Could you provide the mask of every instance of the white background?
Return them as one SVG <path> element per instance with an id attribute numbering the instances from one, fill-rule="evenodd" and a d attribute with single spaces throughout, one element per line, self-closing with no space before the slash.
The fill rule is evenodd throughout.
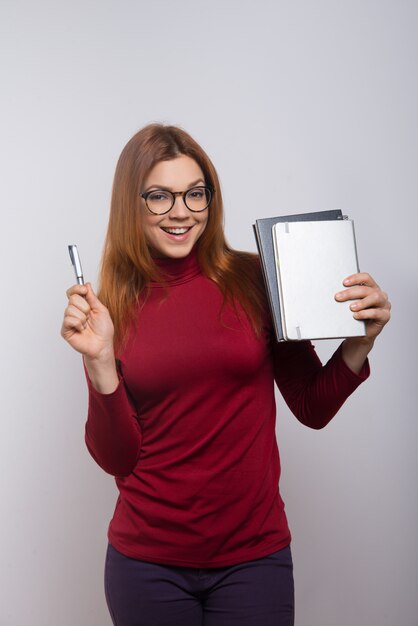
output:
<path id="1" fill-rule="evenodd" d="M 283 464 L 282 489 L 293 534 L 298 626 L 417 626 L 418 606 L 416 587 L 418 569 L 417 434 L 417 172 L 418 50 L 416 1 L 387 1 L 159 0 L 147 1 L 74 0 L 70 2 L 2 0 L 0 9 L 1 117 L 1 384 L 0 468 L 1 500 L 0 626 L 110 626 L 102 585 L 106 533 L 116 496 L 112 478 L 104 474 L 88 456 L 83 440 L 87 393 L 80 359 L 59 336 L 66 289 L 74 281 L 66 244 L 78 243 L 86 277 L 95 283 L 108 214 L 113 170 L 122 147 L 140 127 L 154 120 L 182 125 L 205 147 L 219 171 L 225 197 L 227 237 L 234 247 L 255 250 L 251 225 L 256 217 L 340 207 L 355 220 L 361 269 L 370 272 L 391 295 L 394 316 L 371 354 L 372 377 L 353 395 L 327 429 L 316 433 L 300 425 L 279 400 L 277 433 Z M 325 360 L 337 344 L 324 341 L 317 348 Z"/>

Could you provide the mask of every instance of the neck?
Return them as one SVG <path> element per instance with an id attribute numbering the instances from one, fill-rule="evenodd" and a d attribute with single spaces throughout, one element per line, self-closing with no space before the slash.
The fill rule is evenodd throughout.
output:
<path id="1" fill-rule="evenodd" d="M 190 280 L 201 272 L 200 270 L 197 258 L 196 245 L 187 256 L 178 258 L 170 257 L 166 257 L 154 258 L 154 262 L 161 273 L 163 277 L 163 283 L 152 281 L 150 286 L 164 286 L 178 284 Z"/>

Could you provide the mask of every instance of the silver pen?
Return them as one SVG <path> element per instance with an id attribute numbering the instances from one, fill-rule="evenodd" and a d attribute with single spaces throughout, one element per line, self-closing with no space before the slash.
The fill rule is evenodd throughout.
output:
<path id="1" fill-rule="evenodd" d="M 76 279 L 78 284 L 84 285 L 84 281 L 82 269 L 80 259 L 76 245 L 68 245 L 69 254 L 71 259 L 72 264 L 74 268 Z"/>

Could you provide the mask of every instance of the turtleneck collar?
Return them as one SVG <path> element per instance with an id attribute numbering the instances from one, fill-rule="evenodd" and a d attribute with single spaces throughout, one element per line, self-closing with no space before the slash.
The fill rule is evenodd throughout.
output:
<path id="1" fill-rule="evenodd" d="M 151 287 L 161 287 L 177 285 L 187 282 L 196 276 L 201 273 L 198 263 L 196 245 L 187 256 L 182 258 L 175 258 L 167 257 L 154 259 L 156 265 L 163 275 L 164 283 L 153 281 L 150 282 Z"/>

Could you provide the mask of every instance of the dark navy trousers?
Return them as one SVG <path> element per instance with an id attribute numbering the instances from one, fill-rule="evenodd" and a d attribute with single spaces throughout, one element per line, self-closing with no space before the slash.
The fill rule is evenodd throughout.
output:
<path id="1" fill-rule="evenodd" d="M 107 551 L 105 569 L 105 590 L 108 607 L 115 626 L 294 626 L 294 596 L 293 567 L 290 546 L 265 557 L 232 566 L 217 568 L 196 568 L 160 565 L 126 557 L 109 545 Z"/>

